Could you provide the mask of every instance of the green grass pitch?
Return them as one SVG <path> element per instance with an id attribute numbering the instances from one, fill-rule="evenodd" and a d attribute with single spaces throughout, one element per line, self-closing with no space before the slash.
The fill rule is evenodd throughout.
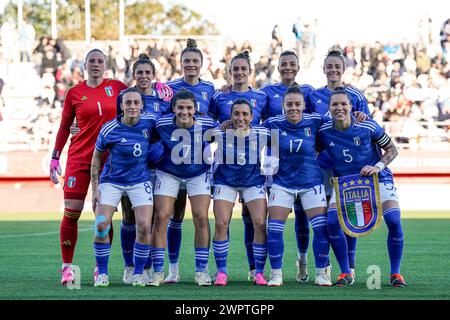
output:
<path id="1" fill-rule="evenodd" d="M 192 220 L 187 219 L 183 225 L 183 240 L 180 258 L 181 283 L 177 285 L 163 285 L 157 288 L 133 288 L 122 283 L 123 263 L 120 246 L 120 220 L 114 220 L 115 233 L 109 267 L 111 286 L 107 288 L 94 288 L 92 277 L 94 262 L 92 243 L 92 221 L 85 219 L 79 221 L 79 237 L 74 261 L 81 269 L 81 290 L 70 290 L 59 285 L 61 262 L 59 244 L 59 223 L 57 214 L 28 215 L 0 214 L 0 299 L 108 299 L 199 300 L 293 300 L 316 299 L 342 300 L 355 299 L 361 300 L 384 299 L 392 300 L 405 299 L 450 299 L 448 270 L 450 235 L 450 217 L 445 215 L 439 219 L 430 219 L 427 213 L 411 213 L 403 222 L 405 241 L 402 268 L 402 273 L 409 286 L 405 288 L 393 288 L 388 285 L 389 264 L 386 246 L 387 227 L 383 224 L 374 233 L 358 240 L 357 253 L 356 283 L 351 287 L 342 288 L 334 287 L 318 287 L 314 285 L 314 259 L 312 251 L 312 230 L 310 239 L 309 266 L 310 281 L 306 283 L 295 282 L 295 273 L 296 245 L 294 237 L 293 219 L 289 219 L 285 233 L 285 250 L 283 270 L 284 285 L 280 287 L 256 287 L 246 280 L 248 270 L 246 254 L 243 245 L 243 224 L 237 211 L 231 225 L 231 238 L 230 251 L 228 259 L 229 283 L 228 287 L 197 287 L 193 282 L 194 274 L 193 226 Z M 381 288 L 369 290 L 366 283 L 369 276 L 366 269 L 372 265 L 380 266 L 381 273 Z M 330 254 L 333 267 L 333 280 L 338 276 L 338 266 L 331 251 Z M 215 262 L 211 252 L 209 263 L 210 273 L 215 273 Z M 269 261 L 267 261 L 266 276 L 270 271 Z M 210 218 L 212 229 L 214 220 Z M 47 219 L 51 215 L 55 219 Z M 166 258 L 166 273 L 168 263 Z"/>

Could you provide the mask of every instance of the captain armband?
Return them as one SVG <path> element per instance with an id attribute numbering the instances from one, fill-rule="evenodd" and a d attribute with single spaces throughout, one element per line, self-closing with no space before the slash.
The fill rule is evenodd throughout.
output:
<path id="1" fill-rule="evenodd" d="M 385 133 L 383 133 L 383 134 L 380 138 L 376 140 L 376 142 L 382 149 L 391 143 L 391 138 Z"/>

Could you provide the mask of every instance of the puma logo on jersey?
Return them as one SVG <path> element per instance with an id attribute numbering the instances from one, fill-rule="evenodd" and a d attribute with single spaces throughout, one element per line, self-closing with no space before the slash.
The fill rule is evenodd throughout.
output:
<path id="1" fill-rule="evenodd" d="M 124 138 L 122 138 L 121 141 L 122 143 L 126 143 L 128 141 Z"/>

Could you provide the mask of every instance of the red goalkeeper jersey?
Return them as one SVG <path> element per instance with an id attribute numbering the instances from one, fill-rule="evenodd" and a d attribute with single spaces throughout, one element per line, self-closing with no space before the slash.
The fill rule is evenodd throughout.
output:
<path id="1" fill-rule="evenodd" d="M 70 134 L 70 129 L 75 117 L 80 131 L 79 133 L 71 137 L 71 143 L 68 152 L 68 160 L 73 163 L 86 164 L 90 164 L 91 162 L 96 140 L 103 124 L 113 119 L 116 115 L 116 103 L 117 97 L 121 91 L 127 88 L 125 84 L 119 81 L 110 79 L 105 79 L 99 86 L 92 88 L 87 86 L 87 81 L 82 82 L 68 90 L 64 103 L 61 122 L 57 136 L 54 150 L 61 153 L 65 145 Z"/>

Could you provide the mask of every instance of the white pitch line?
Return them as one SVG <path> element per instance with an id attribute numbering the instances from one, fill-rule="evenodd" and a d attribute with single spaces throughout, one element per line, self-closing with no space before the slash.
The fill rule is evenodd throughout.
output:
<path id="1" fill-rule="evenodd" d="M 0 239 L 14 238 L 34 236 L 42 236 L 49 235 L 58 234 L 61 232 L 59 231 L 54 231 L 50 232 L 34 233 L 13 234 L 9 235 L 4 235 L 0 236 Z M 93 230 L 92 226 L 91 228 L 83 228 L 78 230 L 78 232 L 90 231 L 94 231 Z"/>

